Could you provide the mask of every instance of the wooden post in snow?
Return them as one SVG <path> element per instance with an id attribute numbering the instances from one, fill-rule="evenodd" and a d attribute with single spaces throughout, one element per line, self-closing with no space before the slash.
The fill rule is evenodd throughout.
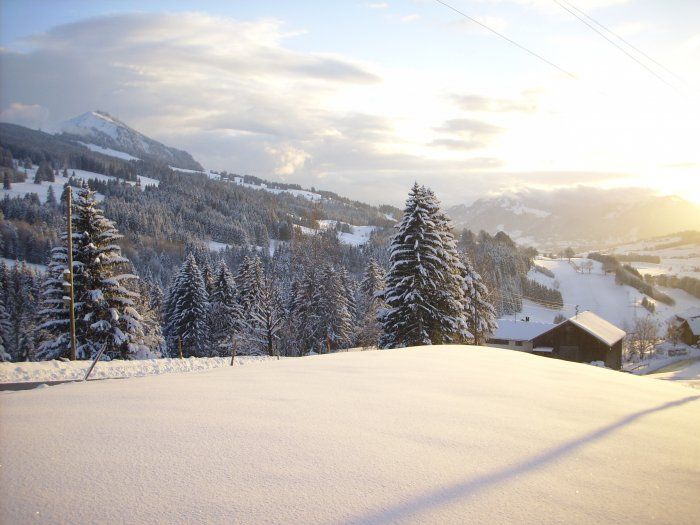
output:
<path id="1" fill-rule="evenodd" d="M 178 347 L 179 355 L 180 359 L 183 359 L 182 342 L 182 336 L 178 337 Z"/>

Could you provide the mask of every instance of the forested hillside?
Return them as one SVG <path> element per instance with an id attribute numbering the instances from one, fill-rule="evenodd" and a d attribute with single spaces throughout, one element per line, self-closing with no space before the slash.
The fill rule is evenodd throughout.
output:
<path id="1" fill-rule="evenodd" d="M 0 129 L 5 196 L 0 202 L 0 254 L 6 259 L 48 266 L 46 276 L 23 264 L 0 265 L 5 325 L 5 358 L 14 360 L 41 359 L 67 355 L 62 279 L 66 267 L 66 185 L 76 194 L 74 217 L 77 239 L 90 238 L 83 251 L 73 253 L 83 272 L 92 265 L 96 255 L 116 262 L 87 271 L 98 280 L 85 282 L 77 272 L 78 303 L 80 340 L 77 357 L 90 357 L 102 341 L 112 340 L 107 353 L 117 358 L 156 354 L 225 355 L 234 347 L 246 354 L 282 352 L 295 354 L 377 344 L 383 332 L 381 320 L 385 303 L 384 274 L 392 271 L 390 238 L 396 240 L 398 220 L 409 212 L 389 206 L 374 207 L 330 192 L 230 173 L 199 172 L 172 168 L 160 162 L 116 157 L 84 147 L 61 137 L 4 124 Z M 493 327 L 495 316 L 520 310 L 523 297 L 559 292 L 539 289 L 527 277 L 535 250 L 519 248 L 506 234 L 454 232 L 448 217 L 441 212 L 425 224 L 442 229 L 436 251 L 453 244 L 455 252 L 443 263 L 461 277 L 453 284 L 460 310 L 451 314 L 457 326 L 430 329 L 424 336 L 452 342 L 468 336 L 484 337 Z M 116 326 L 104 312 L 128 308 L 117 316 L 132 322 Z M 88 307 L 96 293 L 107 301 L 97 313 Z M 428 189 L 426 205 L 438 213 L 439 203 Z M 99 329 L 81 319 L 101 318 Z M 107 293 L 100 282 L 108 283 L 115 288 Z M 105 236 L 113 240 L 102 246 Z"/>

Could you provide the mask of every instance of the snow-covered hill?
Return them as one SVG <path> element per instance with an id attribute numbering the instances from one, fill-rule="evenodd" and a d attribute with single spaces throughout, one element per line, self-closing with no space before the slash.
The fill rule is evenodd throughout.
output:
<path id="1" fill-rule="evenodd" d="M 85 145 L 91 150 L 124 159 L 135 158 L 141 159 L 146 158 L 154 159 L 163 163 L 186 169 L 201 170 L 201 165 L 194 160 L 189 153 L 167 146 L 144 135 L 107 113 L 99 111 L 91 111 L 59 124 L 57 131 L 72 137 L 76 137 L 77 141 Z"/>
<path id="2" fill-rule="evenodd" d="M 562 294 L 564 306 L 561 310 L 551 309 L 527 300 L 523 302 L 523 309 L 518 318 L 529 316 L 532 321 L 551 322 L 558 313 L 568 317 L 575 315 L 577 307 L 579 311 L 590 310 L 621 328 L 632 328 L 636 317 L 650 315 L 640 304 L 644 295 L 630 286 L 616 284 L 614 274 L 605 275 L 599 262 L 593 260 L 590 273 L 581 266 L 588 259 L 574 258 L 570 261 L 566 259 L 549 259 L 539 256 L 534 263 L 549 269 L 554 275 L 553 279 L 532 269 L 527 276 L 549 287 L 558 289 Z M 699 304 L 700 300 L 679 289 L 658 287 L 660 291 L 672 297 L 677 303 L 672 307 L 656 301 L 656 312 L 652 315 L 659 323 L 663 327 L 670 316 L 679 313 Z"/>
<path id="3" fill-rule="evenodd" d="M 674 383 L 489 347 L 437 347 L 349 353 L 272 361 L 260 366 L 230 367 L 204 372 L 62 385 L 0 395 L 0 484 L 3 488 L 1 523 L 325 523 L 387 523 L 592 524 L 696 524 L 700 509 L 696 483 L 700 475 L 700 398 L 695 390 Z"/>
<path id="4" fill-rule="evenodd" d="M 550 191 L 532 190 L 490 198 L 480 199 L 468 206 L 463 204 L 448 209 L 448 213 L 458 228 L 468 228 L 475 232 L 483 230 L 493 234 L 499 231 L 504 231 L 520 244 L 532 245 L 544 250 L 552 250 L 571 245 L 581 249 L 589 249 L 689 229 L 700 229 L 700 207 L 675 196 L 657 196 L 645 190 L 615 189 L 607 190 L 583 187 Z"/>

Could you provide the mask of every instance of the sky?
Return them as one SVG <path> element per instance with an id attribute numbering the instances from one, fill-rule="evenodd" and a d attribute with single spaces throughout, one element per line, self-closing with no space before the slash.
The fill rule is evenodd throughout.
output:
<path id="1" fill-rule="evenodd" d="M 187 150 L 206 167 L 331 190 L 367 202 L 401 204 L 413 180 L 430 185 L 447 205 L 473 202 L 476 198 L 528 189 L 548 190 L 583 185 L 605 188 L 636 187 L 700 202 L 700 1 L 683 0 L 566 0 L 654 59 L 655 64 L 608 33 L 609 37 L 652 69 L 652 73 L 582 23 L 553 0 L 448 0 L 449 4 L 546 59 L 560 70 L 488 31 L 435 0 L 374 1 L 154 1 L 0 0 L 0 120 L 52 131 L 62 121 L 91 110 L 104 110 L 158 141 Z"/>

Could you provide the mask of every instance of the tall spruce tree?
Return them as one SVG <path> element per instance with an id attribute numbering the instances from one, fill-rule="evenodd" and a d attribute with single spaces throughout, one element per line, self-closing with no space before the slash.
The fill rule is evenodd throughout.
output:
<path id="1" fill-rule="evenodd" d="M 462 285 L 453 238 L 446 218 L 440 209 L 439 204 L 430 191 L 416 183 L 410 191 L 401 221 L 396 225 L 397 231 L 390 244 L 390 267 L 386 279 L 386 287 L 383 295 L 388 307 L 384 313 L 382 322 L 384 333 L 379 344 L 385 347 L 396 347 L 447 343 L 458 339 L 464 323 L 462 304 L 463 296 Z"/>
<path id="2" fill-rule="evenodd" d="M 39 361 L 69 357 L 70 352 L 69 315 L 69 309 L 66 301 L 69 291 L 65 277 L 67 270 L 67 250 L 65 246 L 57 246 L 52 249 L 50 262 L 42 284 L 40 307 L 38 314 L 39 319 L 38 336 L 40 341 L 36 357 Z"/>
<path id="3" fill-rule="evenodd" d="M 385 286 L 383 271 L 375 258 L 371 257 L 367 265 L 359 287 L 358 310 L 357 344 L 363 347 L 370 347 L 378 345 L 382 332 L 380 320 L 380 315 L 384 306 L 382 295 Z"/>
<path id="4" fill-rule="evenodd" d="M 475 345 L 481 345 L 489 336 L 495 332 L 498 326 L 496 320 L 497 316 L 494 307 L 489 301 L 489 297 L 488 288 L 477 271 L 474 268 L 468 256 L 464 253 L 462 257 L 463 263 L 463 282 L 465 315 L 467 328 L 472 337 Z"/>
<path id="5" fill-rule="evenodd" d="M 112 221 L 107 219 L 98 205 L 93 191 L 85 187 L 78 191 L 73 214 L 74 259 L 75 269 L 74 273 L 77 351 L 80 358 L 90 358 L 105 344 L 105 353 L 111 357 L 132 358 L 143 350 L 143 328 L 135 300 L 139 296 L 127 288 L 127 282 L 138 278 L 134 274 L 127 273 L 129 260 L 123 256 L 117 242 L 121 237 Z"/>
<path id="6" fill-rule="evenodd" d="M 341 275 L 332 265 L 328 264 L 322 268 L 320 275 L 321 286 L 316 289 L 315 301 L 320 328 L 320 335 L 322 339 L 319 346 L 327 352 L 349 347 L 352 340 L 353 322 L 347 290 L 343 283 Z"/>
<path id="7" fill-rule="evenodd" d="M 169 313 L 168 326 L 168 336 L 176 341 L 181 340 L 183 357 L 204 357 L 215 353 L 209 347 L 207 328 L 208 315 L 208 299 L 205 284 L 200 270 L 193 255 L 190 253 L 182 266 L 178 275 L 175 279 L 170 291 L 168 300 L 172 309 Z"/>
<path id="8" fill-rule="evenodd" d="M 221 260 L 217 269 L 215 278 L 212 286 L 213 292 L 210 297 L 209 326 L 212 345 L 217 349 L 220 355 L 230 355 L 233 342 L 237 334 L 240 325 L 241 313 L 236 298 L 236 288 L 233 276 L 225 262 Z"/>
<path id="9" fill-rule="evenodd" d="M 278 350 L 279 333 L 284 319 L 284 313 L 278 287 L 274 283 L 271 278 L 266 277 L 260 291 L 258 307 L 252 312 L 253 320 L 253 329 L 252 334 L 260 349 L 266 354 L 270 356 L 279 355 Z"/>
<path id="10" fill-rule="evenodd" d="M 0 361 L 11 361 L 11 355 L 8 350 L 7 345 L 10 339 L 11 327 L 10 321 L 3 301 L 0 301 Z"/>

